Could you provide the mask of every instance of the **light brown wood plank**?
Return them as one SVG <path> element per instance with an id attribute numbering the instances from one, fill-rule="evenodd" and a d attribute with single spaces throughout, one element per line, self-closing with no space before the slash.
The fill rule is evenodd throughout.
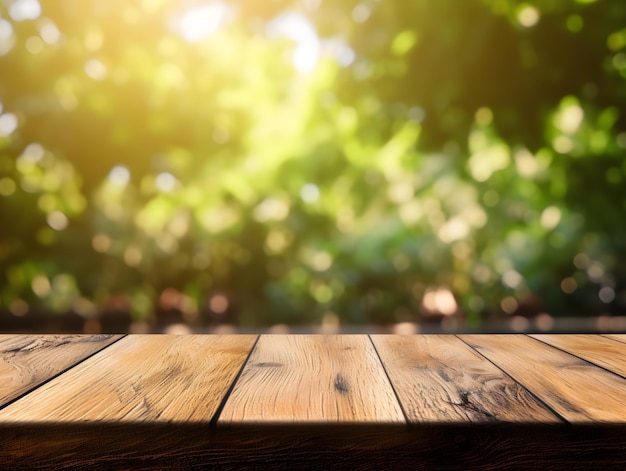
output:
<path id="1" fill-rule="evenodd" d="M 604 337 L 611 338 L 611 339 L 625 343 L 626 343 L 626 334 L 603 334 Z"/>
<path id="2" fill-rule="evenodd" d="M 415 423 L 561 423 L 560 419 L 539 402 L 521 386 L 459 339 L 450 335 L 372 335 L 372 339 L 410 422 Z"/>
<path id="3" fill-rule="evenodd" d="M 2 334 L 0 338 L 0 406 L 9 402 L 94 353 L 104 348 L 122 336 L 118 335 L 16 335 Z"/>
<path id="4" fill-rule="evenodd" d="M 530 335 L 532 337 L 547 343 L 609 370 L 626 378 L 626 344 L 612 339 L 594 335 L 583 334 L 569 335 L 545 334 Z"/>
<path id="5" fill-rule="evenodd" d="M 78 422 L 209 422 L 212 418 L 254 344 L 256 335 L 190 335 L 186 336 L 164 335 L 130 335 L 108 348 L 0 411 L 0 421 L 65 423 Z"/>
<path id="6" fill-rule="evenodd" d="M 401 424 L 405 422 L 402 412 L 374 348 L 366 335 L 262 335 L 226 403 L 218 421 L 218 425 L 269 423 L 279 424 L 290 423 L 326 424 L 331 423 L 353 424 L 377 422 L 381 424 Z"/>
<path id="7" fill-rule="evenodd" d="M 556 349 L 524 335 L 461 335 L 460 337 L 522 384 L 568 421 L 574 423 L 590 423 L 595 422 L 626 423 L 626 379 L 597 367 L 581 359 Z"/>

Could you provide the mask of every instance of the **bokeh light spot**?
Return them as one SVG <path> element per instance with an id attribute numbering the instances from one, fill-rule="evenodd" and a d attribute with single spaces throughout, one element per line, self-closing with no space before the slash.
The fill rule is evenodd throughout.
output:
<path id="1" fill-rule="evenodd" d="M 109 236 L 105 234 L 99 233 L 94 236 L 92 240 L 92 247 L 98 252 L 102 253 L 106 252 L 111 248 L 112 242 Z"/>
<path id="2" fill-rule="evenodd" d="M 316 185 L 311 183 L 307 183 L 301 188 L 300 195 L 303 201 L 307 203 L 315 203 L 319 199 L 320 195 L 319 189 Z"/>
<path id="3" fill-rule="evenodd" d="M 17 118 L 14 114 L 10 113 L 5 113 L 0 116 L 0 136 L 8 136 L 16 130 L 18 126 L 18 122 Z"/>
<path id="4" fill-rule="evenodd" d="M 353 20 L 357 23 L 362 23 L 368 20 L 371 14 L 370 8 L 366 5 L 361 3 L 355 6 L 352 11 L 351 15 Z"/>
<path id="5" fill-rule="evenodd" d="M 287 203 L 277 198 L 269 197 L 264 200 L 255 208 L 254 213 L 255 219 L 260 222 L 266 222 L 274 220 L 280 221 L 286 218 L 289 212 L 289 207 Z"/>
<path id="6" fill-rule="evenodd" d="M 454 314 L 458 310 L 458 305 L 452 292 L 448 288 L 441 287 L 433 289 L 428 289 L 424 295 L 422 302 L 422 306 L 428 311 L 432 313 L 438 313 L 447 316 Z"/>
<path id="7" fill-rule="evenodd" d="M 538 330 L 545 332 L 547 332 L 553 329 L 555 322 L 553 317 L 547 313 L 541 313 L 536 316 L 535 320 L 535 324 Z"/>
<path id="8" fill-rule="evenodd" d="M 125 186 L 129 183 L 130 179 L 130 173 L 128 169 L 124 166 L 119 165 L 112 168 L 108 176 L 108 180 L 112 183 L 117 186 Z"/>
<path id="9" fill-rule="evenodd" d="M 9 39 L 13 36 L 13 28 L 11 24 L 11 23 L 6 20 L 0 18 L 0 41 L 5 41 Z"/>
<path id="10" fill-rule="evenodd" d="M 582 270 L 586 269 L 589 265 L 591 261 L 589 256 L 585 253 L 581 252 L 582 253 L 579 253 L 574 257 L 573 262 L 574 266 L 579 269 Z"/>
<path id="11" fill-rule="evenodd" d="M 523 4 L 518 11 L 517 16 L 518 22 L 523 26 L 529 28 L 535 26 L 538 22 L 540 18 L 540 14 L 538 10 L 533 5 Z"/>
<path id="12" fill-rule="evenodd" d="M 211 297 L 209 301 L 209 307 L 214 313 L 219 314 L 224 314 L 227 310 L 229 306 L 229 300 L 225 295 L 221 294 L 216 294 Z"/>
<path id="13" fill-rule="evenodd" d="M 41 21 L 39 30 L 41 37 L 45 43 L 50 45 L 54 45 L 59 42 L 61 38 L 61 34 L 59 30 L 55 24 L 51 20 Z"/>
<path id="14" fill-rule="evenodd" d="M 134 267 L 139 266 L 142 261 L 143 257 L 142 251 L 138 247 L 134 246 L 129 246 L 124 252 L 123 258 L 125 262 L 129 266 Z"/>
<path id="15" fill-rule="evenodd" d="M 507 314 L 512 314 L 518 310 L 519 304 L 517 300 L 513 297 L 512 296 L 508 296 L 501 300 L 500 306 L 503 312 Z"/>
<path id="16" fill-rule="evenodd" d="M 44 43 L 40 37 L 36 36 L 30 36 L 25 42 L 25 47 L 27 51 L 31 54 L 38 54 L 42 52 L 44 48 Z"/>
<path id="17" fill-rule="evenodd" d="M 566 26 L 568 30 L 572 33 L 577 33 L 581 31 L 584 25 L 584 22 L 581 16 L 577 14 L 572 14 L 567 17 L 566 22 Z"/>
<path id="18" fill-rule="evenodd" d="M 34 277 L 31 283 L 31 287 L 36 296 L 40 298 L 44 298 L 50 295 L 52 288 L 49 279 L 44 275 L 39 275 Z"/>
<path id="19" fill-rule="evenodd" d="M 94 80 L 99 81 L 104 79 L 107 75 L 107 67 L 100 61 L 96 59 L 90 59 L 85 63 L 84 68 L 85 72 L 88 76 Z"/>
<path id="20" fill-rule="evenodd" d="M 19 317 L 23 317 L 28 313 L 29 309 L 29 305 L 25 301 L 21 299 L 17 299 L 11 303 L 9 309 L 14 316 Z"/>
<path id="21" fill-rule="evenodd" d="M 540 220 L 542 226 L 547 230 L 552 230 L 558 225 L 561 220 L 562 215 L 560 209 L 555 206 L 550 206 L 542 212 Z"/>
<path id="22" fill-rule="evenodd" d="M 502 279 L 504 285 L 510 288 L 515 289 L 519 287 L 523 283 L 524 279 L 520 273 L 514 270 L 508 270 L 503 274 Z"/>
<path id="23" fill-rule="evenodd" d="M 14 21 L 18 22 L 37 19 L 42 13 L 41 6 L 37 0 L 14 0 L 9 9 L 9 14 Z"/>
<path id="24" fill-rule="evenodd" d="M 69 221 L 67 217 L 63 212 L 59 211 L 53 211 L 47 215 L 46 220 L 49 226 L 56 231 L 61 231 L 67 228 Z"/>
<path id="25" fill-rule="evenodd" d="M 159 191 L 167 193 L 173 191 L 176 187 L 178 183 L 177 179 L 171 173 L 167 172 L 162 172 L 157 175 L 155 179 L 155 186 Z"/>
<path id="26" fill-rule="evenodd" d="M 616 296 L 613 288 L 607 286 L 603 286 L 599 291 L 598 296 L 599 298 L 602 302 L 607 304 L 613 302 Z"/>
<path id="27" fill-rule="evenodd" d="M 571 294 L 577 289 L 578 285 L 575 279 L 571 277 L 567 277 L 562 280 L 560 286 L 562 291 L 567 294 Z"/>
<path id="28" fill-rule="evenodd" d="M 478 125 L 482 126 L 486 126 L 492 123 L 493 119 L 493 113 L 490 109 L 486 107 L 482 107 L 477 110 L 475 114 L 475 121 Z"/>
<path id="29" fill-rule="evenodd" d="M 0 195 L 5 196 L 9 196 L 11 195 L 15 192 L 16 188 L 16 184 L 14 180 L 8 177 L 3 177 L 5 178 L 0 178 Z"/>

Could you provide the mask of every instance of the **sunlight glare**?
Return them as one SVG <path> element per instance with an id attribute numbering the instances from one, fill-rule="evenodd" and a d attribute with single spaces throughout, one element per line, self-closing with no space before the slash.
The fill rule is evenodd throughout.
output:
<path id="1" fill-rule="evenodd" d="M 294 41 L 297 45 L 293 53 L 292 62 L 297 71 L 303 73 L 312 72 L 317 65 L 319 59 L 321 46 L 319 37 L 313 24 L 303 15 L 295 13 L 284 13 L 269 23 L 267 29 L 267 33 L 269 37 L 285 37 Z"/>
<path id="2" fill-rule="evenodd" d="M 190 42 L 198 42 L 206 38 L 214 33 L 231 17 L 232 9 L 224 3 L 220 2 L 213 2 L 202 6 L 188 10 L 181 16 L 177 20 L 175 26 L 176 31 L 185 39 Z"/>

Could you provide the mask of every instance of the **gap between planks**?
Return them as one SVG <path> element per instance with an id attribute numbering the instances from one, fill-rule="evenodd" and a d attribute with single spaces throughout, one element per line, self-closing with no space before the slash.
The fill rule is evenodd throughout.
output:
<path id="1" fill-rule="evenodd" d="M 381 365 L 388 381 L 394 394 L 395 398 L 398 403 L 404 417 L 406 424 L 407 429 L 411 429 L 411 422 L 408 415 L 404 405 L 400 399 L 398 392 L 390 376 L 377 348 L 371 336 L 368 334 L 367 336 L 375 352 L 379 362 Z"/>
<path id="2" fill-rule="evenodd" d="M 261 336 L 259 333 L 254 341 L 254 342 L 240 368 L 237 374 L 228 388 L 216 410 L 211 420 L 209 425 L 212 430 L 216 430 L 218 420 L 229 398 L 251 357 L 258 343 Z"/>
<path id="3" fill-rule="evenodd" d="M 561 421 L 566 424 L 570 424 L 568 420 L 564 417 L 552 407 L 537 394 L 530 389 L 523 383 L 517 380 L 512 374 L 508 372 L 499 365 L 486 356 L 481 352 L 473 346 L 467 342 L 459 335 L 453 335 L 456 337 L 488 362 L 495 366 L 499 370 L 526 391 Z M 522 335 L 520 334 L 509 334 L 512 335 Z"/>
<path id="4" fill-rule="evenodd" d="M 593 358 L 594 354 L 586 354 L 583 352 L 577 352 L 575 348 L 564 346 L 560 346 L 549 341 L 552 337 L 560 335 L 558 334 L 528 334 L 529 337 L 551 347 L 561 351 L 567 354 L 575 357 L 598 368 L 618 376 L 621 378 L 626 379 L 626 367 L 623 372 L 614 370 L 615 366 L 604 365 L 601 363 L 605 363 L 601 357 Z M 612 345 L 626 348 L 620 341 L 611 337 L 597 336 L 596 339 L 604 338 L 606 341 L 605 345 L 610 346 Z M 588 334 L 565 334 L 569 337 L 582 337 Z M 583 338 L 583 344 L 585 341 Z M 584 345 L 580 346 L 584 348 Z"/>
<path id="5" fill-rule="evenodd" d="M 348 335 L 288 335 L 284 336 L 262 335 L 247 361 L 217 420 L 219 427 L 248 425 L 259 426 L 277 426 L 336 425 L 351 426 L 369 424 L 387 425 L 395 427 L 406 426 L 407 422 L 387 374 L 371 341 L 366 335 Z"/>
<path id="6" fill-rule="evenodd" d="M 23 398 L 27 396 L 36 390 L 47 384 L 81 364 L 107 349 L 127 336 L 127 334 L 111 334 L 113 337 L 118 336 L 114 340 L 93 351 L 84 357 L 53 374 L 49 377 L 35 384 L 8 401 L 0 404 L 0 411 L 4 409 Z"/>
<path id="7" fill-rule="evenodd" d="M 539 396 L 571 424 L 610 423 L 623 423 L 626 417 L 623 407 L 622 396 L 625 385 L 624 378 L 581 358 L 527 335 L 513 336 L 507 341 L 507 335 L 482 336 L 478 335 L 461 335 L 462 339 L 498 364 L 520 383 L 525 385 Z M 521 362 L 529 362 L 526 368 Z"/>

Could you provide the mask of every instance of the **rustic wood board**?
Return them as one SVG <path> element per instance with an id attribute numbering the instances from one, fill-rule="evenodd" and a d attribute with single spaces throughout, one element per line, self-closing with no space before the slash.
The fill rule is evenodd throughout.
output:
<path id="1" fill-rule="evenodd" d="M 256 335 L 192 335 L 186 336 L 164 335 L 130 335 L 10 405 L 0 412 L 0 421 L 50 423 L 73 422 L 210 422 L 253 346 Z"/>
<path id="2" fill-rule="evenodd" d="M 530 336 L 534 338 L 549 344 L 609 370 L 626 378 L 626 343 L 622 343 L 618 341 L 596 335 L 583 335 L 585 334 L 571 335 L 539 334 Z M 626 397 L 626 390 L 623 395 Z"/>
<path id="3" fill-rule="evenodd" d="M 604 334 L 603 337 L 612 338 L 610 339 L 616 340 L 621 342 L 626 343 L 626 334 Z"/>
<path id="4" fill-rule="evenodd" d="M 367 336 L 361 335 L 262 335 L 224 407 L 218 421 L 218 426 L 255 423 L 357 423 L 406 424 L 405 419 L 376 352 Z"/>
<path id="5" fill-rule="evenodd" d="M 85 469 L 92 470 L 127 469 L 138 470 L 173 469 L 292 470 L 348 470 L 352 469 L 413 470 L 578 470 L 623 471 L 626 467 L 626 451 L 623 428 L 575 426 L 557 426 L 518 424 L 510 427 L 438 425 L 417 428 L 397 427 L 384 435 L 376 424 L 363 425 L 348 431 L 338 425 L 294 429 L 288 426 L 281 430 L 270 428 L 208 431 L 204 424 L 156 423 L 16 424 L 5 428 L 0 421 L 0 469 L 15 470 Z"/>
<path id="6" fill-rule="evenodd" d="M 119 339 L 122 335 L 14 335 L 2 334 L 0 338 L 0 407 L 62 372 Z"/>
<path id="7" fill-rule="evenodd" d="M 506 372 L 569 422 L 574 423 L 591 423 L 595 422 L 622 423 L 626 422 L 626 379 L 620 377 L 576 357 L 524 335 L 503 335 L 460 335 L 462 339 Z"/>
<path id="8" fill-rule="evenodd" d="M 520 385 L 456 337 L 448 335 L 372 335 L 372 339 L 410 423 L 466 423 L 470 424 L 501 423 L 562 423 L 560 419 L 538 401 Z"/>

